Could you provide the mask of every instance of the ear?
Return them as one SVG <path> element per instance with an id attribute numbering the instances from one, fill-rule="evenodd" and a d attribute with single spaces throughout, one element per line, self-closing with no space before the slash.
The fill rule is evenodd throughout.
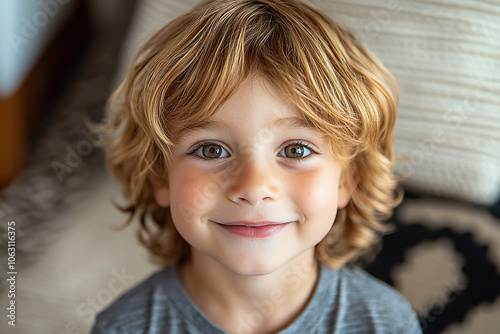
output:
<path id="1" fill-rule="evenodd" d="M 350 200 L 353 187 L 352 177 L 346 173 L 347 174 L 343 174 L 340 181 L 338 195 L 338 209 L 342 209 L 346 207 Z"/>
<path id="2" fill-rule="evenodd" d="M 162 181 L 159 179 L 155 177 L 150 177 L 150 180 L 153 187 L 155 200 L 159 206 L 164 207 L 166 207 L 165 208 L 170 206 L 170 198 L 168 186 Z"/>

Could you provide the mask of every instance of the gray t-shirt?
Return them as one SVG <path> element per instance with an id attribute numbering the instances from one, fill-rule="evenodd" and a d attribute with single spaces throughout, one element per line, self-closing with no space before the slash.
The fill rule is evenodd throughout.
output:
<path id="1" fill-rule="evenodd" d="M 358 268 L 344 268 L 333 271 L 322 264 L 319 279 L 311 300 L 301 315 L 289 326 L 279 333 L 283 334 L 296 333 L 304 334 L 317 333 L 357 333 L 423 333 L 415 315 L 407 301 L 395 290 L 388 285 L 372 277 Z M 171 333 L 176 334 L 194 333 L 207 334 L 220 334 L 227 333 L 209 320 L 192 301 L 181 284 L 176 267 L 170 266 L 165 268 L 124 294 L 109 307 L 97 315 L 96 322 L 92 334 L 112 333 L 157 334 Z M 271 307 L 269 304 L 258 306 L 248 319 L 242 319 L 239 325 L 242 333 L 250 333 L 251 324 L 262 320 Z"/>

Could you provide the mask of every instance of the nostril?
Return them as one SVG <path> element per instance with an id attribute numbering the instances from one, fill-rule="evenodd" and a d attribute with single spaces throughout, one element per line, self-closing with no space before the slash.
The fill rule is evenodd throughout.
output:
<path id="1" fill-rule="evenodd" d="M 233 178 L 230 186 L 227 191 L 227 197 L 234 202 L 247 202 L 253 205 L 255 205 L 263 201 L 267 201 L 276 200 L 280 195 L 280 188 L 277 179 L 272 177 L 269 169 L 262 165 L 258 165 L 254 162 L 248 160 L 247 163 L 239 163 L 238 166 L 239 171 L 238 175 Z"/>

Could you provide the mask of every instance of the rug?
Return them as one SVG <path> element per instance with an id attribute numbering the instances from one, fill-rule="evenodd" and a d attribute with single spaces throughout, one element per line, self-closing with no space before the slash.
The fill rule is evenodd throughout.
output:
<path id="1" fill-rule="evenodd" d="M 390 222 L 396 227 L 396 231 L 383 237 L 383 246 L 377 257 L 366 269 L 375 276 L 394 286 L 409 300 L 419 317 L 424 333 L 498 333 L 500 326 L 500 269 L 500 218 L 494 215 L 499 205 L 487 208 L 465 202 L 435 197 L 411 194 L 407 194 L 403 202 L 396 210 Z"/>

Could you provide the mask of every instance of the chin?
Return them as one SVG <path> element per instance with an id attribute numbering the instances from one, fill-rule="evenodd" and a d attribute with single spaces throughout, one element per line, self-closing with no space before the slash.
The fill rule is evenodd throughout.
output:
<path id="1" fill-rule="evenodd" d="M 249 258 L 237 257 L 236 259 L 232 259 L 232 261 L 218 261 L 229 270 L 237 274 L 244 276 L 262 276 L 274 273 L 288 263 L 290 259 L 284 259 L 280 261 L 275 258 L 271 259 L 272 256 L 269 256 L 263 259 L 257 259 L 254 257 Z"/>
<path id="2" fill-rule="evenodd" d="M 271 274 L 277 270 L 277 268 L 273 268 L 266 266 L 262 266 L 242 267 L 240 266 L 236 268 L 227 268 L 230 270 L 239 275 L 244 276 L 264 276 L 270 274 Z"/>

